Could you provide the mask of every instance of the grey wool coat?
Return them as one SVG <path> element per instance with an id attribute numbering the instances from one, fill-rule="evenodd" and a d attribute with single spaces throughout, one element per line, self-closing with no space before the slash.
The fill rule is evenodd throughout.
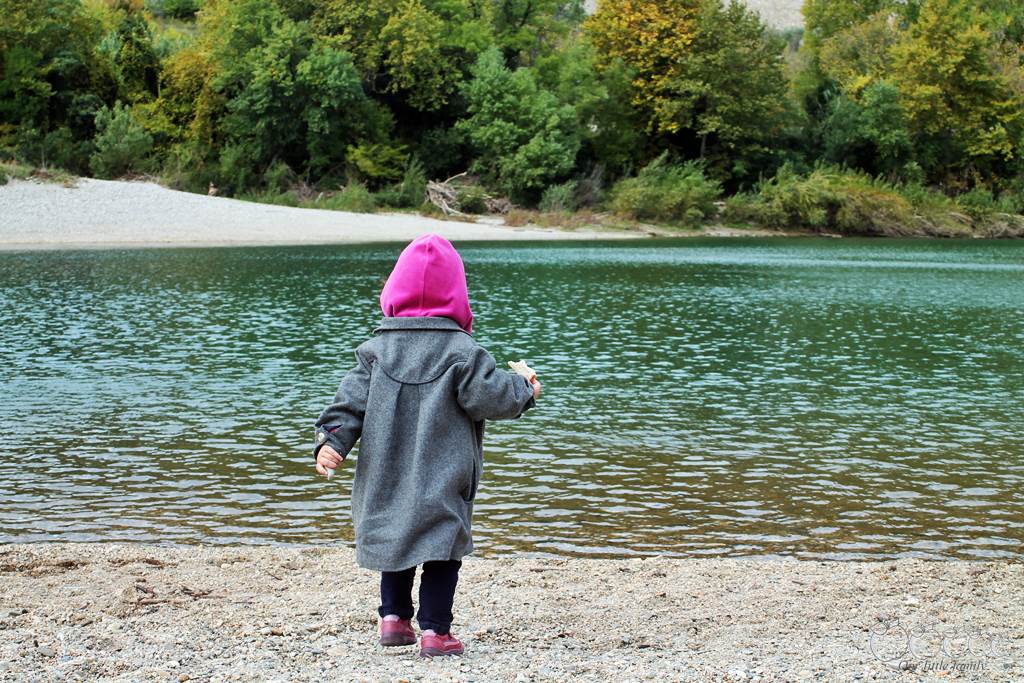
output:
<path id="1" fill-rule="evenodd" d="M 517 418 L 534 404 L 532 387 L 524 377 L 497 369 L 495 359 L 454 321 L 444 317 L 388 317 L 356 351 L 357 365 L 344 376 L 333 403 L 323 411 L 316 423 L 314 454 L 326 443 L 345 456 L 361 438 L 351 497 L 357 561 L 361 567 L 381 571 L 400 571 L 427 561 L 459 559 L 472 552 L 471 519 L 483 464 L 484 420 Z"/>

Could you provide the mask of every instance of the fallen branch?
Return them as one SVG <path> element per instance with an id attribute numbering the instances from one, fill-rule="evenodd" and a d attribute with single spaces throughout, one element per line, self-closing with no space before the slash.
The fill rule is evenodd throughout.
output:
<path id="1" fill-rule="evenodd" d="M 443 211 L 446 215 L 465 216 L 458 208 L 459 201 L 459 192 L 457 187 L 451 184 L 456 179 L 466 175 L 465 171 L 440 182 L 436 181 L 428 181 L 427 186 L 426 195 L 429 202 Z"/>

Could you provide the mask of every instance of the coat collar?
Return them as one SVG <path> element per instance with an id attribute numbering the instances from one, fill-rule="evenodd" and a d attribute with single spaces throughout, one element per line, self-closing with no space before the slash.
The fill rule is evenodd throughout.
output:
<path id="1" fill-rule="evenodd" d="M 435 316 L 424 316 L 420 317 L 384 317 L 374 333 L 396 330 L 437 330 L 462 332 L 468 334 L 456 321 L 445 317 Z"/>

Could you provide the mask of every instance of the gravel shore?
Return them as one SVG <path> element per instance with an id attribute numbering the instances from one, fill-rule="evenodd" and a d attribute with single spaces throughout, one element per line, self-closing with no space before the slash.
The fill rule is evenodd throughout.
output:
<path id="1" fill-rule="evenodd" d="M 111 544 L 29 544 L 0 546 L 0 680 L 249 681 L 400 681 L 869 680 L 1024 680 L 1024 565 L 1017 563 L 896 561 L 855 563 L 737 559 L 636 559 L 466 558 L 460 582 L 453 631 L 467 643 L 464 657 L 430 661 L 418 659 L 416 647 L 382 649 L 376 644 L 377 574 L 357 568 L 350 549 L 314 547 L 169 547 Z M 888 668 L 871 650 L 887 658 L 901 654 L 903 629 L 915 634 L 906 661 L 918 667 L 912 674 Z M 953 659 L 940 652 L 942 635 L 951 637 L 945 644 Z"/>
<path id="2" fill-rule="evenodd" d="M 16 180 L 0 187 L 0 250 L 178 246 L 280 245 L 407 241 L 427 232 L 436 232 L 454 241 L 464 240 L 549 240 L 644 237 L 643 233 L 587 230 L 571 231 L 513 228 L 490 224 L 439 220 L 412 214 L 360 214 L 336 211 L 276 206 L 176 191 L 148 182 L 110 181 L 82 178 L 71 188 L 59 184 Z"/>

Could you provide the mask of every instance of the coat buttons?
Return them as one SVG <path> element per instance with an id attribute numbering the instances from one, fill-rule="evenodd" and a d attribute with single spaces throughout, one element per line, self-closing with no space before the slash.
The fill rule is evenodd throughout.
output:
<path id="1" fill-rule="evenodd" d="M 318 435 L 318 440 L 319 442 L 323 442 L 325 440 L 326 436 L 324 432 L 320 432 Z"/>

